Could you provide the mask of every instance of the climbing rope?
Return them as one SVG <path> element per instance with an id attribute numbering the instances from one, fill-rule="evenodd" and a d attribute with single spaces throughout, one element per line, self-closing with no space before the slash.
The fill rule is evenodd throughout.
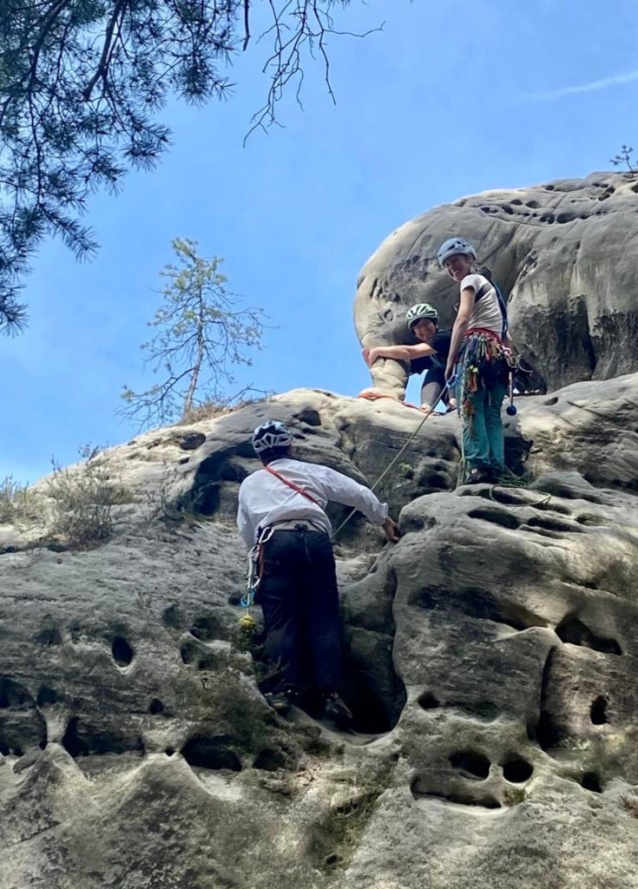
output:
<path id="1" fill-rule="evenodd" d="M 431 411 L 425 415 L 414 431 L 391 461 L 386 467 L 371 487 L 370 489 L 374 491 L 391 470 L 402 455 L 419 432 L 424 424 L 434 412 L 437 406 L 444 396 L 446 392 L 452 388 L 454 384 L 454 380 L 450 380 L 443 388 L 431 407 Z M 334 532 L 331 538 L 333 542 L 343 528 L 354 515 L 358 511 L 354 507 Z"/>
<path id="2" fill-rule="evenodd" d="M 419 432 L 426 421 L 431 415 L 448 390 L 453 391 L 457 377 L 456 376 L 446 384 L 433 404 L 430 413 L 426 414 L 412 434 L 408 438 L 402 447 L 370 488 L 373 492 L 390 471 Z M 499 481 L 498 485 L 502 487 L 524 487 L 528 480 L 517 476 L 508 471 Z M 512 381 L 512 373 L 510 368 L 509 402 L 507 412 L 510 416 L 516 414 L 516 409 L 513 403 L 514 395 Z M 331 538 L 333 542 L 344 527 L 356 512 L 354 507 L 334 532 Z M 461 434 L 461 452 L 460 471 L 463 475 L 466 470 L 463 434 Z M 359 397 L 363 397 L 372 400 L 385 397 L 393 398 L 393 396 L 362 393 Z M 415 405 L 402 403 L 406 406 L 418 409 Z"/>
<path id="3" fill-rule="evenodd" d="M 260 543 L 266 541 L 261 541 L 250 551 L 246 591 L 241 600 L 241 605 L 248 610 L 239 620 L 239 626 L 250 634 L 258 624 L 252 613 L 251 610 L 255 602 L 255 594 L 259 583 L 261 571 L 259 563 Z M 448 391 L 452 391 L 456 381 L 455 376 L 444 386 L 432 405 L 430 411 L 424 415 L 420 422 L 397 453 L 369 489 L 375 491 L 397 462 L 418 434 L 425 423 L 434 412 L 436 408 Z M 390 398 L 398 403 L 410 408 L 422 410 L 415 405 L 402 402 L 392 396 L 382 394 L 370 393 L 366 394 L 362 393 L 359 397 L 374 400 L 381 398 Z M 357 511 L 354 507 L 333 533 L 331 538 L 332 543 Z M 461 436 L 461 469 L 463 469 L 465 459 L 463 443 L 463 436 Z M 510 407 L 513 403 L 513 391 L 510 385 Z M 508 487 L 508 481 L 501 480 L 499 486 Z"/>

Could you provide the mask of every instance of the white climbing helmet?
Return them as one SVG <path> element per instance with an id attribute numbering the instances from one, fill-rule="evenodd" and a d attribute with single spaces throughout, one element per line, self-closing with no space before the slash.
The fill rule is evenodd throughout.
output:
<path id="1" fill-rule="evenodd" d="M 292 436 L 289 430 L 282 422 L 274 420 L 269 420 L 255 429 L 251 441 L 255 453 L 259 454 L 267 450 L 274 448 L 291 446 L 292 440 Z"/>
<path id="2" fill-rule="evenodd" d="M 438 250 L 437 256 L 440 266 L 444 267 L 445 261 L 454 255 L 459 254 L 469 255 L 476 260 L 477 256 L 474 248 L 465 240 L 461 238 L 452 238 L 445 241 Z"/>
<path id="3" fill-rule="evenodd" d="M 406 323 L 411 330 L 418 322 L 420 320 L 424 319 L 433 321 L 436 324 L 439 318 L 438 311 L 431 305 L 427 303 L 421 303 L 413 306 L 409 309 L 406 315 Z"/>

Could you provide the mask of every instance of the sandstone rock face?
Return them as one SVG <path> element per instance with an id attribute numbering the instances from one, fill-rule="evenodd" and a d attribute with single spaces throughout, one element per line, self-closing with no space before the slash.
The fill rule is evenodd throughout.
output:
<path id="1" fill-rule="evenodd" d="M 638 242 L 638 183 L 623 174 L 599 173 L 582 180 L 563 180 L 523 189 L 486 192 L 439 207 L 401 226 L 382 244 L 360 272 L 355 305 L 355 325 L 363 346 L 410 342 L 404 319 L 406 310 L 414 303 L 428 301 L 440 310 L 443 326 L 451 325 L 458 296 L 454 283 L 437 267 L 436 252 L 442 242 L 452 236 L 462 236 L 475 245 L 481 262 L 490 268 L 508 301 L 512 335 L 517 345 L 551 390 L 579 380 L 606 379 L 638 369 L 638 304 L 636 300 L 638 272 L 634 259 Z M 406 369 L 396 361 L 376 361 L 373 373 L 374 385 L 383 390 L 403 394 Z"/>
<path id="2" fill-rule="evenodd" d="M 575 384 L 545 397 L 523 399 L 508 431 L 510 454 L 525 455 L 533 481 L 528 488 L 456 487 L 459 423 L 455 416 L 430 418 L 390 473 L 381 492 L 401 514 L 402 540 L 390 546 L 359 517 L 346 526 L 336 544 L 343 605 L 348 700 L 355 714 L 355 732 L 346 734 L 297 710 L 288 721 L 271 713 L 257 687 L 262 671 L 258 640 L 250 644 L 238 627 L 245 555 L 233 524 L 238 484 L 258 466 L 248 446 L 251 430 L 268 415 L 293 427 L 299 455 L 372 482 L 419 424 L 422 415 L 390 400 L 371 403 L 316 391 L 299 390 L 215 420 L 149 433 L 107 453 L 108 465 L 131 495 L 118 509 L 114 536 L 106 545 L 83 552 L 29 546 L 30 533 L 4 527 L 0 565 L 0 888 L 255 889 L 495 889 L 633 889 L 638 861 L 638 610 L 635 581 L 638 540 L 637 460 L 638 378 L 637 374 L 611 381 Z M 346 512 L 336 507 L 331 516 L 337 524 Z"/>

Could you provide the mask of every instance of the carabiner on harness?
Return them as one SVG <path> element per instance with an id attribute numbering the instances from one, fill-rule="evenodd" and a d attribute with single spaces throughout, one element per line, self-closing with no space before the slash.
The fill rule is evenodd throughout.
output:
<path id="1" fill-rule="evenodd" d="M 260 530 L 257 541 L 248 554 L 248 562 L 246 586 L 246 591 L 240 601 L 241 606 L 250 610 L 255 601 L 255 597 L 261 578 L 263 566 L 263 554 L 262 547 L 270 538 L 275 529 L 272 525 Z"/>

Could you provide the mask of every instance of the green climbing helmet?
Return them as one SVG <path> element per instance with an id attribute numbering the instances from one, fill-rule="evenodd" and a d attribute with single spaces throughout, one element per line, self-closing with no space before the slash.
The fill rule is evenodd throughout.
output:
<path id="1" fill-rule="evenodd" d="M 406 317 L 406 322 L 411 330 L 420 320 L 424 319 L 429 320 L 437 324 L 439 318 L 438 311 L 431 305 L 427 303 L 413 305 L 408 311 Z"/>

